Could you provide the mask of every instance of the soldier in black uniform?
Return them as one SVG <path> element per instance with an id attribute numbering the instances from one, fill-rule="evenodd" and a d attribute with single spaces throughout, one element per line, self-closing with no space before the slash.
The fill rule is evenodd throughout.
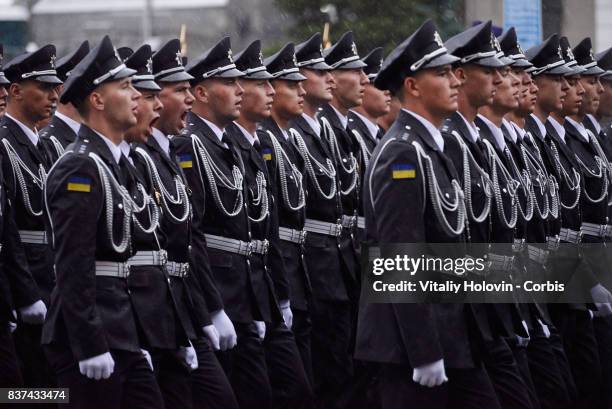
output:
<path id="1" fill-rule="evenodd" d="M 351 306 L 349 300 L 350 289 L 354 282 L 354 277 L 343 260 L 346 240 L 341 237 L 342 225 L 342 206 L 335 160 L 323 135 L 320 123 L 313 118 L 318 107 L 332 100 L 331 90 L 335 82 L 322 55 L 321 36 L 316 34 L 296 47 L 296 60 L 301 74 L 308 78 L 302 83 L 306 93 L 304 97 L 304 113 L 293 120 L 290 127 L 298 132 L 292 134 L 298 155 L 299 167 L 305 169 L 306 187 L 306 217 L 303 228 L 307 231 L 305 243 L 305 261 L 312 288 L 312 298 L 309 312 L 312 320 L 312 359 L 315 394 L 319 407 L 333 407 L 344 393 L 352 375 L 352 362 L 350 348 L 351 326 Z"/>
<path id="2" fill-rule="evenodd" d="M 43 340 L 49 360 L 57 375 L 58 386 L 70 388 L 70 408 L 163 408 L 163 400 L 149 363 L 141 351 L 136 314 L 131 302 L 127 279 L 130 269 L 127 262 L 132 253 L 132 214 L 143 210 L 133 197 L 138 193 L 127 183 L 130 177 L 127 160 L 123 159 L 119 145 L 126 130 L 136 124 L 137 100 L 141 94 L 132 87 L 130 76 L 135 72 L 121 63 L 107 35 L 72 71 L 62 94 L 62 102 L 74 104 L 84 120 L 73 150 L 59 160 L 48 177 L 45 195 L 45 206 L 54 250 L 57 285 L 53 292 L 49 315 L 44 327 Z"/>
<path id="3" fill-rule="evenodd" d="M 75 142 L 82 119 L 76 109 L 71 103 L 63 104 L 60 102 L 49 124 L 40 131 L 41 140 L 46 144 L 53 163 L 62 155 L 68 145 Z M 66 81 L 71 71 L 82 59 L 90 50 L 89 41 L 84 41 L 75 51 L 57 60 L 56 67 L 57 75 L 62 81 Z M 62 87 L 60 84 L 59 93 L 61 94 Z"/>
<path id="4" fill-rule="evenodd" d="M 378 118 L 387 114 L 390 110 L 391 96 L 389 90 L 383 91 L 378 89 L 374 86 L 373 82 L 382 65 L 383 59 L 383 50 L 380 46 L 369 52 L 362 60 L 366 65 L 364 71 L 370 81 L 365 85 L 362 104 L 353 108 L 348 111 L 348 123 L 347 128 L 360 147 L 360 151 L 362 164 L 367 168 L 373 150 L 377 143 L 384 136 L 384 131 L 378 126 L 377 122 Z"/>
<path id="5" fill-rule="evenodd" d="M 270 108 L 270 115 L 259 123 L 257 127 L 258 151 L 266 166 L 268 173 L 268 183 L 275 208 L 278 214 L 279 246 L 283 261 L 287 284 L 287 289 L 276 287 L 277 294 L 286 324 L 292 330 L 308 378 L 312 384 L 311 326 L 309 310 L 309 301 L 311 290 L 304 258 L 304 243 L 306 235 L 304 230 L 305 212 L 305 179 L 304 170 L 300 165 L 289 127 L 290 120 L 301 115 L 305 91 L 301 85 L 305 77 L 299 74 L 299 68 L 294 65 L 294 44 L 288 44 L 277 53 L 265 61 L 274 98 Z M 258 68 L 257 57 L 252 49 L 249 57 L 243 53 L 237 61 L 238 68 L 245 70 Z M 283 290 L 287 296 L 287 300 L 283 301 Z M 245 83 L 245 101 L 248 93 Z"/>
<path id="6" fill-rule="evenodd" d="M 191 204 L 184 195 L 189 196 L 190 190 L 184 187 L 184 177 L 174 148 L 170 142 L 170 136 L 179 134 L 185 126 L 184 120 L 194 101 L 188 82 L 194 78 L 184 70 L 179 39 L 173 39 L 164 44 L 152 57 L 153 76 L 161 89 L 158 95 L 163 107 L 157 120 L 153 124 L 152 133 L 145 143 L 137 144 L 135 161 L 148 177 L 151 184 L 158 191 L 162 208 L 161 227 L 167 236 L 167 250 L 168 260 L 166 268 L 177 303 L 178 310 L 197 355 L 199 365 L 191 373 L 191 392 L 186 393 L 194 408 L 237 408 L 237 403 L 230 385 L 214 353 L 220 348 L 219 335 L 209 316 L 206 300 L 215 292 L 208 263 L 191 262 L 195 254 L 190 243 L 194 234 L 192 230 Z M 160 386 L 164 395 L 180 400 L 184 390 L 172 387 L 176 380 L 169 370 L 164 381 L 160 380 Z M 172 369 L 179 370 L 171 364 L 177 361 L 165 361 Z M 185 317 L 191 317 L 192 328 L 189 328 L 189 321 Z M 188 217 L 184 216 L 188 208 Z"/>
<path id="7" fill-rule="evenodd" d="M 51 249 L 48 245 L 45 230 L 42 195 L 45 177 L 51 165 L 45 146 L 40 142 L 35 123 L 50 117 L 58 99 L 56 87 L 62 82 L 55 74 L 55 46 L 47 45 L 32 53 L 25 53 L 8 62 L 4 68 L 5 76 L 11 83 L 9 90 L 10 97 L 5 114 L 0 121 L 1 152 L 5 187 L 9 199 L 14 206 L 15 218 L 20 238 L 25 250 L 25 268 L 29 269 L 36 282 L 38 288 L 32 288 L 32 292 L 39 292 L 39 300 L 28 307 L 20 307 L 21 320 L 14 335 L 18 354 L 21 360 L 25 386 L 48 387 L 52 379 L 40 347 L 40 334 L 51 292 L 55 284 L 55 277 Z"/>
<path id="8" fill-rule="evenodd" d="M 292 74 L 303 78 L 294 66 L 295 73 L 290 73 L 291 69 L 286 67 L 287 61 L 293 62 L 294 54 L 293 44 L 289 44 L 264 62 L 261 58 L 261 43 L 256 41 L 236 56 L 236 67 L 246 74 L 238 80 L 244 90 L 239 118 L 227 126 L 225 132 L 240 153 L 245 174 L 245 189 L 247 193 L 250 225 L 249 227 L 253 240 L 265 242 L 269 249 L 259 261 L 258 256 L 252 255 L 250 268 L 253 273 L 259 268 L 272 279 L 277 299 L 283 313 L 281 317 L 274 313 L 271 321 L 264 321 L 263 345 L 266 355 L 267 375 L 272 391 L 272 406 L 285 408 L 310 407 L 312 403 L 312 393 L 294 336 L 288 328 L 292 319 L 290 307 L 290 288 L 284 261 L 286 255 L 281 255 L 284 249 L 280 246 L 278 203 L 273 195 L 266 163 L 268 154 L 263 143 L 256 134 L 258 123 L 270 116 L 272 100 L 276 93 L 269 80 L 275 78 L 283 79 L 283 74 L 293 78 Z M 287 98 L 286 92 L 279 91 L 278 97 Z M 273 73 L 268 72 L 267 68 L 274 69 Z"/>
<path id="9" fill-rule="evenodd" d="M 470 254 L 481 257 L 486 254 L 491 263 L 488 281 L 510 280 L 514 273 L 514 259 L 512 249 L 518 215 L 516 203 L 516 191 L 513 187 L 514 179 L 505 177 L 508 173 L 508 165 L 504 153 L 495 142 L 482 140 L 474 122 L 479 108 L 492 104 L 496 94 L 507 79 L 500 74 L 500 69 L 515 63 L 498 52 L 489 21 L 470 28 L 446 41 L 445 45 L 449 52 L 461 59 L 455 66 L 455 74 L 462 84 L 459 90 L 458 104 L 459 108 L 446 122 L 442 130 L 446 143 L 445 151 L 454 163 L 465 191 L 470 197 L 466 204 L 469 216 L 467 228 Z M 525 346 L 528 336 L 518 307 L 512 303 L 489 305 L 471 304 L 477 319 L 481 337 L 484 364 L 503 408 L 539 408 L 528 365 Z M 488 243 L 496 243 L 492 250 L 488 250 Z M 523 63 L 530 64 L 523 59 Z"/>
<path id="10" fill-rule="evenodd" d="M 445 118 L 457 110 L 457 90 L 459 82 L 451 71 L 451 64 L 460 60 L 447 52 L 433 22 L 427 21 L 387 57 L 375 81 L 377 88 L 389 89 L 404 105 L 395 123 L 379 143 L 373 154 L 371 167 L 366 173 L 363 195 L 366 211 L 368 240 L 373 243 L 453 243 L 459 252 L 465 254 L 464 239 L 465 209 L 455 167 L 444 153 L 445 142 L 438 130 Z M 399 304 L 390 303 L 370 304 L 364 302 L 360 309 L 356 351 L 356 358 L 381 363 L 382 369 L 380 383 L 383 408 L 417 407 L 438 408 L 500 408 L 495 393 L 483 367 L 472 354 L 473 336 L 469 330 L 470 310 L 463 304 Z M 423 193 L 433 183 L 440 186 L 437 199 Z M 441 198 L 450 211 L 439 208 Z"/>

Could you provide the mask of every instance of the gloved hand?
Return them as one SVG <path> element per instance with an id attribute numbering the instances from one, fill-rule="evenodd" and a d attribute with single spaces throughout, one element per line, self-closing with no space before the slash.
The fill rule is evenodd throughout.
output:
<path id="1" fill-rule="evenodd" d="M 266 325 L 264 321 L 253 321 L 257 329 L 258 336 L 260 340 L 261 341 L 263 341 L 265 339 L 266 329 Z"/>
<path id="2" fill-rule="evenodd" d="M 293 314 L 290 307 L 290 302 L 287 298 L 287 300 L 283 300 L 279 301 L 279 306 L 281 310 L 283 317 L 284 322 L 288 329 L 291 329 L 292 327 L 293 318 Z"/>
<path id="3" fill-rule="evenodd" d="M 109 351 L 107 352 L 84 360 L 79 361 L 79 365 L 80 373 L 84 375 L 88 378 L 98 380 L 103 379 L 107 379 L 110 377 L 114 370 L 115 363 Z"/>
<path id="4" fill-rule="evenodd" d="M 202 330 L 211 343 L 214 350 L 219 350 L 220 348 L 220 338 L 219 333 L 216 328 L 213 324 L 202 327 Z"/>
<path id="5" fill-rule="evenodd" d="M 21 316 L 22 321 L 29 324 L 42 324 L 46 318 L 47 309 L 45 305 L 42 301 L 43 300 L 39 300 L 34 303 L 30 305 L 25 307 L 19 308 L 19 312 Z"/>
<path id="6" fill-rule="evenodd" d="M 598 284 L 590 289 L 591 296 L 598 309 L 594 316 L 605 316 L 612 315 L 612 295 L 609 290 L 602 285 Z"/>
<path id="7" fill-rule="evenodd" d="M 443 383 L 449 381 L 445 373 L 444 362 L 445 360 L 441 359 L 432 363 L 421 366 L 414 368 L 413 373 L 413 381 L 423 386 L 432 387 L 441 385 Z"/>
<path id="8" fill-rule="evenodd" d="M 546 338 L 550 338 L 550 334 L 551 335 L 549 327 L 545 324 L 539 319 L 538 320 L 538 321 L 542 328 L 544 334 Z"/>
<path id="9" fill-rule="evenodd" d="M 187 347 L 180 347 L 177 352 L 177 355 L 181 361 L 182 364 L 186 366 L 190 370 L 194 370 L 198 368 L 198 361 L 197 356 L 195 350 L 191 344 Z"/>
<path id="10" fill-rule="evenodd" d="M 237 345 L 237 335 L 233 324 L 223 309 L 217 311 L 212 313 L 211 318 L 213 324 L 217 330 L 219 335 L 219 341 L 221 352 L 232 348 Z"/>
<path id="11" fill-rule="evenodd" d="M 143 355 L 147 361 L 152 372 L 154 369 L 151 356 L 149 352 L 147 350 L 141 349 L 141 351 Z"/>

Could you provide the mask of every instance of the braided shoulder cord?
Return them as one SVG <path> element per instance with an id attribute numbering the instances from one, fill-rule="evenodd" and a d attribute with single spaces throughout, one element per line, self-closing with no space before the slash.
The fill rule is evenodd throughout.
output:
<path id="1" fill-rule="evenodd" d="M 487 149 L 488 156 L 491 169 L 491 176 L 493 192 L 498 213 L 502 223 L 506 228 L 511 229 L 515 227 L 518 219 L 518 210 L 519 206 L 518 191 L 520 184 L 517 180 L 513 179 L 510 173 L 504 165 L 491 143 L 487 140 L 483 138 L 483 143 Z M 500 176 L 504 178 L 508 192 L 511 198 L 511 212 L 509 220 L 504 209 L 504 200 L 501 193 Z"/>
<path id="2" fill-rule="evenodd" d="M 343 171 L 347 174 L 352 176 L 350 184 L 346 190 L 343 190 L 341 185 L 340 188 L 340 193 L 344 196 L 350 195 L 358 184 L 358 170 L 357 161 L 352 152 L 349 152 L 349 163 L 348 167 L 344 165 L 342 156 L 338 142 L 334 132 L 330 124 L 326 118 L 322 117 L 321 120 L 323 126 L 322 127 L 332 154 Z"/>
<path id="3" fill-rule="evenodd" d="M 336 172 L 332 161 L 327 157 L 325 166 L 318 161 L 310 153 L 301 135 L 297 131 L 290 127 L 289 131 L 291 135 L 298 152 L 304 161 L 307 172 L 315 187 L 320 196 L 327 200 L 330 200 L 335 197 L 337 192 L 336 183 Z M 329 193 L 323 192 L 313 166 L 313 162 L 317 167 L 323 171 L 324 176 L 330 179 L 330 189 Z"/>
<path id="4" fill-rule="evenodd" d="M 267 132 L 272 142 L 275 153 L 275 159 L 278 171 L 282 197 L 285 204 L 291 211 L 297 211 L 303 208 L 305 204 L 305 194 L 303 186 L 303 176 L 297 168 L 295 164 L 291 163 L 290 159 L 272 132 L 268 130 Z M 295 206 L 290 201 L 287 183 L 287 176 L 285 172 L 285 161 L 289 164 L 293 178 L 293 182 L 298 190 L 298 200 Z"/>

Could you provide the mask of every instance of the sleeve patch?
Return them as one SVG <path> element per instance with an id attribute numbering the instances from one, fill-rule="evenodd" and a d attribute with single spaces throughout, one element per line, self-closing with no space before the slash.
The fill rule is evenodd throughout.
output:
<path id="1" fill-rule="evenodd" d="M 181 154 L 183 155 L 179 155 L 179 166 L 184 169 L 193 167 L 193 163 L 192 156 L 191 154 Z"/>
<path id="2" fill-rule="evenodd" d="M 272 149 L 268 148 L 262 150 L 262 155 L 264 160 L 268 161 L 272 160 Z"/>
<path id="3" fill-rule="evenodd" d="M 404 164 L 394 164 L 392 167 L 392 179 L 414 179 L 416 176 L 416 169 L 414 165 L 410 164 Z"/>
<path id="4" fill-rule="evenodd" d="M 73 176 L 69 178 L 67 185 L 67 191 L 81 192 L 85 192 L 87 193 L 91 192 L 91 179 L 87 177 Z"/>

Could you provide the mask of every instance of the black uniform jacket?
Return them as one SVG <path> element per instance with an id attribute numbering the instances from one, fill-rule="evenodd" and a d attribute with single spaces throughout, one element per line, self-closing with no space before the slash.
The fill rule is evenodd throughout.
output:
<path id="1" fill-rule="evenodd" d="M 54 163 L 70 144 L 76 140 L 77 135 L 69 125 L 61 119 L 54 115 L 48 125 L 42 129 L 39 134 L 43 143 L 45 144 L 50 157 Z"/>

